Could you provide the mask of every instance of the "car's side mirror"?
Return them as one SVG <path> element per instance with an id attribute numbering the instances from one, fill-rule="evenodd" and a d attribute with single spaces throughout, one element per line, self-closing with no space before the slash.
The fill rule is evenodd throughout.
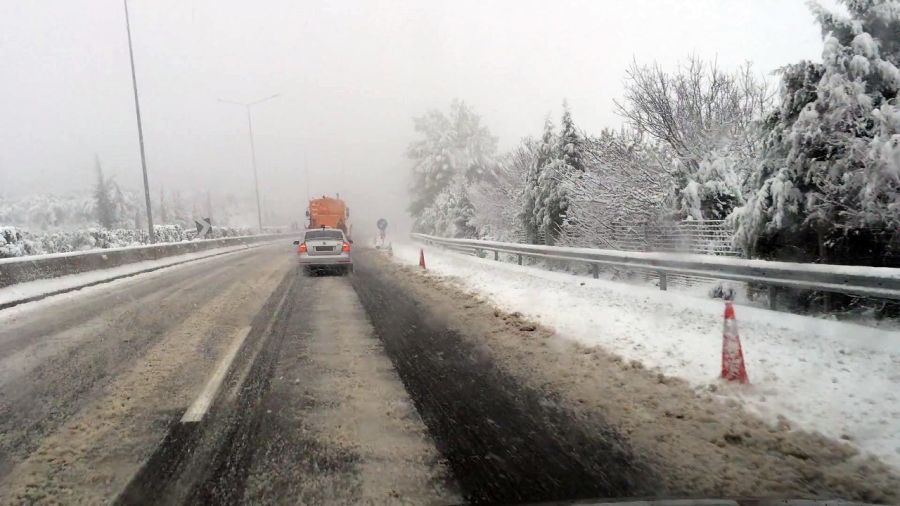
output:
<path id="1" fill-rule="evenodd" d="M 294 242 L 293 240 L 293 245 L 299 245 L 300 243 L 300 241 L 299 240 L 295 240 Z"/>

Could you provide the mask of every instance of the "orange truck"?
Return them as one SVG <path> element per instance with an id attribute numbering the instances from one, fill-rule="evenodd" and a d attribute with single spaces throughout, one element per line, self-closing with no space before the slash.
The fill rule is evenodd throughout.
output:
<path id="1" fill-rule="evenodd" d="M 326 227 L 341 229 L 349 238 L 351 229 L 349 222 L 349 209 L 343 200 L 338 195 L 334 198 L 323 196 L 320 198 L 311 199 L 306 213 L 309 220 L 308 227 L 310 229 Z"/>

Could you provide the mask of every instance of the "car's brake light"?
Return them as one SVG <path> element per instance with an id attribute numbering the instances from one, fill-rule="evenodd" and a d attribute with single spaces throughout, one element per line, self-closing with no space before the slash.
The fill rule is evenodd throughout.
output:
<path id="1" fill-rule="evenodd" d="M 350 252 L 350 245 L 349 243 L 345 241 L 342 246 L 342 252 Z"/>
<path id="2" fill-rule="evenodd" d="M 307 251 L 307 246 L 305 242 L 301 243 L 300 243 L 298 247 L 298 253 L 306 253 Z"/>

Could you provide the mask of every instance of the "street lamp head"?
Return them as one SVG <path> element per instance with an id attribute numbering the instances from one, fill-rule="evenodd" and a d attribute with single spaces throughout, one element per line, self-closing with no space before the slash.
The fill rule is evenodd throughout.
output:
<path id="1" fill-rule="evenodd" d="M 231 101 L 219 98 L 218 101 L 219 102 L 227 104 L 245 106 L 248 105 L 243 103 L 232 101 Z"/>
<path id="2" fill-rule="evenodd" d="M 235 105 L 239 105 L 244 107 L 248 107 L 248 108 L 252 106 L 275 98 L 280 97 L 280 94 L 275 94 L 265 98 L 254 101 L 248 102 L 239 102 L 227 100 L 219 98 L 218 101 L 222 103 L 230 104 Z"/>
<path id="3" fill-rule="evenodd" d="M 246 108 L 251 153 L 251 157 L 254 179 L 254 184 L 257 204 L 258 226 L 261 233 L 263 229 L 259 189 L 254 140 L 253 137 L 253 131 L 251 115 L 251 106 L 279 97 L 281 94 L 275 94 L 253 102 L 244 103 L 225 100 L 220 98 L 218 101 L 224 103 L 234 105 L 239 105 Z"/>
<path id="4" fill-rule="evenodd" d="M 280 94 L 275 94 L 270 96 L 247 104 L 249 106 L 255 105 L 272 99 L 276 98 L 280 96 Z"/>

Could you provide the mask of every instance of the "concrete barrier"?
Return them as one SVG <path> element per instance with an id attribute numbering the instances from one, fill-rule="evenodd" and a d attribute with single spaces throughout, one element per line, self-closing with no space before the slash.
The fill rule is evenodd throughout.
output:
<path id="1" fill-rule="evenodd" d="M 57 277 L 119 266 L 132 263 L 220 248 L 245 245 L 289 237 L 282 234 L 257 235 L 132 247 L 106 249 L 0 259 L 0 288 L 24 282 Z"/>

